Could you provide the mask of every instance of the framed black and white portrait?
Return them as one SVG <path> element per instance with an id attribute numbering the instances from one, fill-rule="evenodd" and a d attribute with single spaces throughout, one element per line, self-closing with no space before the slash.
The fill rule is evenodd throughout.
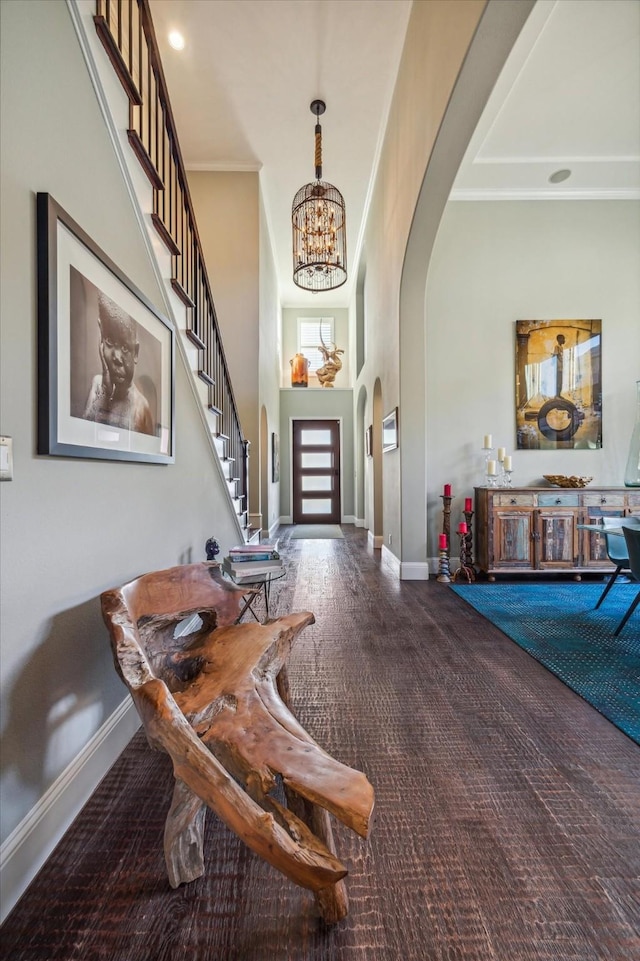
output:
<path id="1" fill-rule="evenodd" d="M 79 226 L 48 194 L 42 193 L 37 196 L 38 238 L 38 453 L 89 458 L 140 461 L 166 464 L 174 461 L 174 382 L 175 340 L 172 326 Z"/>

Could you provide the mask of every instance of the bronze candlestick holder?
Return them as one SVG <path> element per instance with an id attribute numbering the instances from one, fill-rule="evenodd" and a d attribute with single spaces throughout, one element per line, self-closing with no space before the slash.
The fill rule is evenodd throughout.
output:
<path id="1" fill-rule="evenodd" d="M 453 581 L 464 578 L 469 583 L 475 582 L 475 571 L 472 565 L 468 564 L 469 550 L 467 542 L 470 536 L 468 532 L 467 533 L 457 532 L 460 539 L 460 565 L 453 574 Z"/>
<path id="2" fill-rule="evenodd" d="M 448 548 L 439 548 L 439 566 L 437 580 L 439 582 L 446 583 L 450 583 L 451 579 L 450 575 L 449 558 L 449 553 Z"/>
<path id="3" fill-rule="evenodd" d="M 450 583 L 451 579 L 450 575 L 449 558 L 450 532 L 450 520 L 452 495 L 440 495 L 443 502 L 443 526 L 442 533 L 446 535 L 447 543 L 447 548 L 439 548 L 439 566 L 437 582 Z"/>
<path id="4" fill-rule="evenodd" d="M 474 514 L 474 510 L 464 510 L 464 514 L 467 525 L 467 537 L 465 541 L 465 565 L 475 571 L 473 555 L 473 530 L 472 519 Z"/>

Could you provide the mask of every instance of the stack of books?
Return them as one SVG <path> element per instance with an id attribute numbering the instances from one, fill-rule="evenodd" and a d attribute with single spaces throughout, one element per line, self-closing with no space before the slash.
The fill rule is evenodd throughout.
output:
<path id="1" fill-rule="evenodd" d="M 278 552 L 277 545 L 259 544 L 244 544 L 231 549 L 228 556 L 223 559 L 223 570 L 235 580 L 249 579 L 258 577 L 281 570 L 283 567 L 283 563 Z"/>

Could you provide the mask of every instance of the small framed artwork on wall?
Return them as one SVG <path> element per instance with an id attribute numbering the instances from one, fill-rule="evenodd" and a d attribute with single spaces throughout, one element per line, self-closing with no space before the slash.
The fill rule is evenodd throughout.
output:
<path id="1" fill-rule="evenodd" d="M 398 408 L 396 407 L 388 414 L 383 418 L 382 427 L 382 449 L 384 453 L 398 448 Z"/>
<path id="2" fill-rule="evenodd" d="M 279 482 L 280 478 L 280 467 L 279 444 L 279 438 L 278 434 L 274 432 L 272 435 L 272 482 Z"/>
<path id="3" fill-rule="evenodd" d="M 373 428 L 371 424 L 366 430 L 365 435 L 365 446 L 366 456 L 371 457 L 373 453 L 372 447 L 373 441 Z"/>

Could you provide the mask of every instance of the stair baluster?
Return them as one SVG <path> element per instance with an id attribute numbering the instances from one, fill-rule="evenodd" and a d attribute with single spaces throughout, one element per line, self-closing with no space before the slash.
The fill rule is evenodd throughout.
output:
<path id="1" fill-rule="evenodd" d="M 230 496 L 243 506 L 245 537 L 249 540 L 252 533 L 248 525 L 249 442 L 244 438 L 231 383 L 186 175 L 150 12 L 148 0 L 96 0 L 95 27 L 129 100 L 129 142 L 153 188 L 152 223 L 172 256 L 172 288 L 184 305 L 187 319 L 186 335 L 200 353 L 199 376 L 209 386 L 208 407 L 217 416 L 217 433 L 223 435 L 225 452 L 231 467 L 228 476 L 237 482 L 228 485 Z"/>

